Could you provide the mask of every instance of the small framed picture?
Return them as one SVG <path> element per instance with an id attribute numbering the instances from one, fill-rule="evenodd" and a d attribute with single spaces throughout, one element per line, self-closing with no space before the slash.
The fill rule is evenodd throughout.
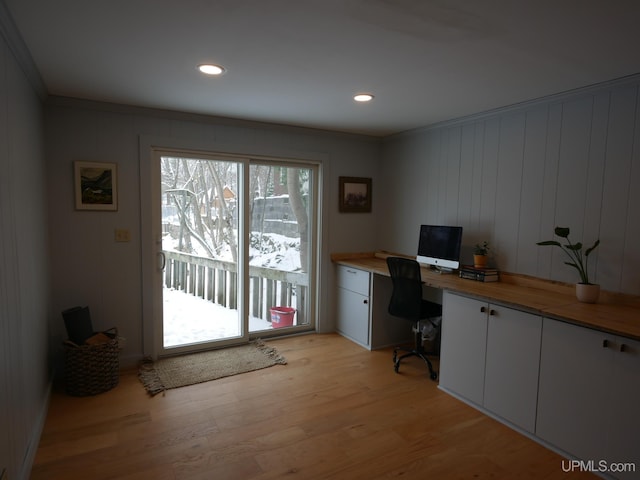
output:
<path id="1" fill-rule="evenodd" d="M 347 212 L 364 213 L 371 212 L 372 204 L 372 182 L 371 178 L 352 177 L 339 177 L 339 187 L 340 192 L 339 207 L 339 212 Z"/>
<path id="2" fill-rule="evenodd" d="M 78 210 L 91 210 L 114 211 L 118 210 L 117 193 L 117 164 L 113 163 L 104 163 L 77 161 L 74 164 L 75 208 Z"/>

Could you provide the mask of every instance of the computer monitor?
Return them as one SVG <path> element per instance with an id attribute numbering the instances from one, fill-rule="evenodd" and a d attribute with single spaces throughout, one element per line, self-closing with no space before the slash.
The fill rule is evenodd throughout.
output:
<path id="1" fill-rule="evenodd" d="M 416 259 L 419 263 L 431 266 L 443 273 L 448 273 L 455 269 L 459 268 L 459 261 L 463 228 L 459 226 L 421 225 L 418 249 L 418 253 Z"/>

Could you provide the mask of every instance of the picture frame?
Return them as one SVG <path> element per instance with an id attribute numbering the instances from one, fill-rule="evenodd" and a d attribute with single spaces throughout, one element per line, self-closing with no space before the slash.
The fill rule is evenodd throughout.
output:
<path id="1" fill-rule="evenodd" d="M 80 210 L 117 211 L 118 207 L 118 202 L 117 163 L 74 161 L 75 209 Z"/>
<path id="2" fill-rule="evenodd" d="M 372 206 L 372 179 L 361 177 L 339 177 L 339 211 L 349 213 L 367 213 L 371 212 Z"/>

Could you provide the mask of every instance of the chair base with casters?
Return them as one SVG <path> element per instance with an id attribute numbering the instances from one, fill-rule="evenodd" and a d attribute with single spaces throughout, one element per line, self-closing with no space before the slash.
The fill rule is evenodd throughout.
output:
<path id="1" fill-rule="evenodd" d="M 420 322 L 417 322 L 414 328 L 415 334 L 415 343 L 413 348 L 408 348 L 399 346 L 394 349 L 393 357 L 394 369 L 396 373 L 399 373 L 400 361 L 406 358 L 414 356 L 421 358 L 426 363 L 432 380 L 436 380 L 438 376 L 437 372 L 435 371 L 431 362 L 427 355 L 431 353 L 432 354 L 438 352 L 428 352 L 424 349 L 422 332 L 420 329 Z M 401 351 L 408 352 L 400 356 L 397 353 Z M 438 338 L 439 336 L 439 328 L 432 323 L 434 328 L 438 329 Z"/>

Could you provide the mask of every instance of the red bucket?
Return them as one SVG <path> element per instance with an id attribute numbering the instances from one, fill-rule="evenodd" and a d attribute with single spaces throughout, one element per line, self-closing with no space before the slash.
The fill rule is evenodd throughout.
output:
<path id="1" fill-rule="evenodd" d="M 272 326 L 273 328 L 277 328 L 289 326 L 292 326 L 296 310 L 297 309 L 290 307 L 279 307 L 272 307 L 270 310 Z"/>

